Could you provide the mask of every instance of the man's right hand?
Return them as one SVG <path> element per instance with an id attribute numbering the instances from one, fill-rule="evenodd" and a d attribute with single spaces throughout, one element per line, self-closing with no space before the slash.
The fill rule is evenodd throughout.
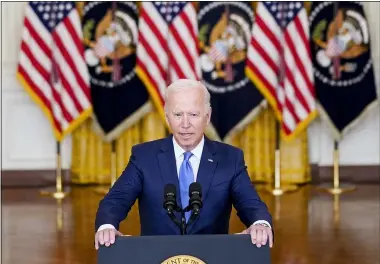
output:
<path id="1" fill-rule="evenodd" d="M 117 230 L 116 230 L 112 228 L 107 228 L 100 231 L 96 232 L 95 237 L 95 249 L 97 250 L 99 249 L 99 245 L 104 245 L 108 247 L 109 246 L 115 242 L 115 237 L 118 236 L 122 236 L 123 234 Z"/>

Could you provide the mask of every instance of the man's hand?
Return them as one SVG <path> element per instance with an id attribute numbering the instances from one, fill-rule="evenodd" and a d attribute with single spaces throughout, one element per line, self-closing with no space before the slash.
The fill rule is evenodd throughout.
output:
<path id="1" fill-rule="evenodd" d="M 269 239 L 269 245 L 272 249 L 273 245 L 273 235 L 272 231 L 270 227 L 265 225 L 257 224 L 256 225 L 252 225 L 247 229 L 240 233 L 241 234 L 250 234 L 251 238 L 253 244 L 256 244 L 257 247 L 261 247 L 261 246 L 266 244 Z"/>
<path id="2" fill-rule="evenodd" d="M 95 249 L 98 250 L 99 248 L 99 244 L 102 245 L 109 246 L 115 242 L 115 238 L 116 236 L 120 236 L 124 235 L 120 232 L 112 228 L 106 228 L 106 229 L 99 231 L 95 234 Z"/>

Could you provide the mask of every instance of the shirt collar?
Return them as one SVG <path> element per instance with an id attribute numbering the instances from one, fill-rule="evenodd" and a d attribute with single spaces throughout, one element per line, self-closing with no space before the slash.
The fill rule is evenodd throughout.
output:
<path id="1" fill-rule="evenodd" d="M 194 156 L 198 159 L 200 160 L 201 158 L 202 153 L 204 144 L 204 135 L 201 140 L 197 146 L 191 151 Z M 173 138 L 174 152 L 176 159 L 177 159 L 185 152 L 186 152 L 183 148 L 179 146 L 174 137 L 173 135 L 172 140 Z"/>

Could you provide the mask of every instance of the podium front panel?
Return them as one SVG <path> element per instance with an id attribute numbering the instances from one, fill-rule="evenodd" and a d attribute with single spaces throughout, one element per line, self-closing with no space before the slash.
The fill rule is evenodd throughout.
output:
<path id="1" fill-rule="evenodd" d="M 270 264 L 270 249 L 268 245 L 263 246 L 260 248 L 253 244 L 249 235 L 189 235 L 185 236 L 125 236 L 117 237 L 115 243 L 108 247 L 103 246 L 98 249 L 98 264 L 182 264 L 221 264 L 225 263 L 232 264 L 244 263 L 257 264 Z"/>

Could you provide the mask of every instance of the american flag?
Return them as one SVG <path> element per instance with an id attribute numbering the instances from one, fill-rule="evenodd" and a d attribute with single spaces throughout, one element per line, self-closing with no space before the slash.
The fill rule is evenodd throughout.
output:
<path id="1" fill-rule="evenodd" d="M 201 75 L 198 59 L 199 55 L 198 44 L 198 35 L 196 11 L 191 2 L 142 2 L 139 21 L 139 28 L 137 54 L 137 73 L 144 82 L 160 112 L 163 116 L 163 98 L 166 86 L 176 80 L 186 78 L 188 79 L 199 80 Z"/>
<path id="2" fill-rule="evenodd" d="M 54 134 L 57 140 L 61 140 L 91 114 L 92 110 L 90 98 L 90 78 L 84 58 L 84 50 L 82 44 L 82 30 L 80 18 L 74 2 L 30 2 L 26 7 L 17 76 L 23 86 L 45 113 L 52 125 Z"/>
<path id="3" fill-rule="evenodd" d="M 309 43 L 309 27 L 307 14 L 303 2 L 259 2 L 257 8 L 256 22 L 252 28 L 251 40 L 247 54 L 247 74 L 260 90 L 274 109 L 277 117 L 281 123 L 281 131 L 285 139 L 289 139 L 293 138 L 310 123 L 316 115 L 316 108 L 314 82 L 311 53 Z"/>

